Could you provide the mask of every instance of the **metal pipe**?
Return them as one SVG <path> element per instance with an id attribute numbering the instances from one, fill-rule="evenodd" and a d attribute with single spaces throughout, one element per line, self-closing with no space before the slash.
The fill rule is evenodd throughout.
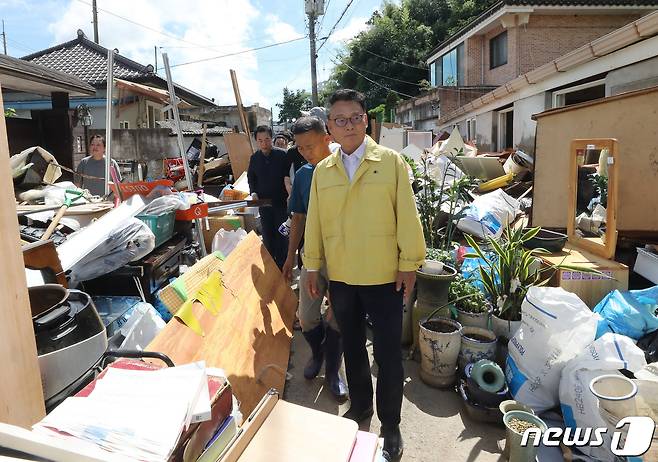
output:
<path id="1" fill-rule="evenodd" d="M 109 184 L 110 174 L 111 156 L 112 134 L 113 109 L 112 105 L 114 80 L 113 78 L 114 56 L 114 50 L 108 48 L 107 69 L 107 81 L 106 104 L 106 122 L 105 151 L 104 193 L 105 196 L 109 195 L 110 191 Z"/>

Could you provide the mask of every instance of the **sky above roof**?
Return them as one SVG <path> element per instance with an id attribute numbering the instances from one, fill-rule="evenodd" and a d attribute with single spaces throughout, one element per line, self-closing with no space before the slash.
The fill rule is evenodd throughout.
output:
<path id="1" fill-rule="evenodd" d="M 162 52 L 168 54 L 174 80 L 192 90 L 215 100 L 221 106 L 235 103 L 228 69 L 236 69 L 244 105 L 258 103 L 277 112 L 275 104 L 281 101 L 283 87 L 310 90 L 310 66 L 308 32 L 303 0 L 98 0 L 99 39 L 102 47 L 117 48 L 121 54 L 142 64 L 154 64 L 157 46 L 158 75 L 166 76 L 162 65 Z M 4 19 L 8 55 L 19 57 L 74 39 L 79 28 L 93 41 L 92 0 L 0 0 L 0 19 Z M 381 0 L 354 0 L 319 53 L 317 69 L 319 83 L 327 78 L 333 66 L 332 61 L 348 40 L 367 27 L 365 23 L 381 4 Z M 350 0 L 325 0 L 326 16 L 320 17 L 318 38 L 326 37 Z M 287 41 L 299 39 L 286 44 L 215 59 L 208 59 Z"/>

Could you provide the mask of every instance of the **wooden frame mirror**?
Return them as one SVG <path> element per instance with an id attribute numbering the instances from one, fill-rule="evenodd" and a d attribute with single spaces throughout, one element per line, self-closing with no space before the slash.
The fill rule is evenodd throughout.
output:
<path id="1" fill-rule="evenodd" d="M 571 142 L 570 164 L 569 201 L 567 223 L 567 230 L 568 240 L 576 247 L 611 260 L 615 254 L 617 239 L 616 219 L 617 215 L 617 184 L 618 154 L 618 143 L 616 139 L 608 138 L 599 139 L 576 139 Z M 592 230 L 584 231 L 587 227 L 582 223 L 593 223 L 597 221 L 594 217 L 597 212 L 601 215 L 603 206 L 605 210 L 605 233 L 602 234 Z M 585 196 L 581 190 L 588 182 L 592 183 L 593 191 L 601 193 L 593 198 Z M 587 208 L 592 209 L 592 199 L 598 199 L 599 203 L 589 218 L 583 204 L 584 199 Z M 591 227 L 598 228 L 601 223 L 597 223 Z M 607 178 L 607 188 L 600 186 L 606 184 L 605 178 Z"/>

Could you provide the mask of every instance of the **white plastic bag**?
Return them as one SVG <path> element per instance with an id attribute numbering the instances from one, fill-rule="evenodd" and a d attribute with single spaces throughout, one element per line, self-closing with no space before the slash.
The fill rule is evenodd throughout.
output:
<path id="1" fill-rule="evenodd" d="M 514 219 L 519 212 L 520 208 L 520 204 L 517 200 L 505 193 L 501 188 L 497 190 L 483 195 L 476 198 L 471 205 L 467 208 L 465 217 L 459 220 L 458 227 L 461 231 L 479 237 L 477 238 L 483 239 L 488 236 L 498 239 L 502 234 L 504 230 Z"/>
<path id="2" fill-rule="evenodd" d="M 646 365 L 644 354 L 641 349 L 636 346 L 630 338 L 622 335 L 607 333 L 591 344 L 575 358 L 570 361 L 563 370 L 559 386 L 559 397 L 566 427 L 577 428 L 598 428 L 607 426 L 599 411 L 598 400 L 590 391 L 589 384 L 596 377 L 607 374 L 618 374 L 618 369 L 627 369 L 633 372 L 638 371 Z M 605 442 L 601 447 L 583 447 L 579 449 L 586 454 L 601 460 L 614 460 L 614 456 L 610 451 L 610 435 L 606 434 L 604 438 Z"/>
<path id="3" fill-rule="evenodd" d="M 124 349 L 143 350 L 165 326 L 166 324 L 152 305 L 148 303 L 140 302 L 134 308 L 133 313 L 125 324 L 121 327 L 120 332 L 123 338 L 123 340 L 119 348 Z"/>
<path id="4" fill-rule="evenodd" d="M 243 239 L 248 235 L 245 230 L 241 228 L 235 230 L 230 230 L 220 229 L 214 236 L 212 244 L 212 251 L 213 253 L 217 251 L 221 252 L 224 257 L 227 257 L 239 243 Z"/>
<path id="5" fill-rule="evenodd" d="M 530 287 L 522 305 L 522 324 L 508 344 L 509 351 L 506 368 L 506 379 L 514 399 L 530 406 L 538 413 L 556 406 L 559 402 L 559 386 L 561 373 L 567 362 L 575 357 L 594 340 L 600 316 L 592 312 L 579 297 L 560 288 L 540 287 Z"/>
<path id="6" fill-rule="evenodd" d="M 105 240 L 84 257 L 71 267 L 70 280 L 72 285 L 82 281 L 90 280 L 113 271 L 132 261 L 138 260 L 151 252 L 155 247 L 155 235 L 144 222 L 136 218 L 131 218 L 125 222 L 116 225 L 115 229 L 110 232 Z"/>

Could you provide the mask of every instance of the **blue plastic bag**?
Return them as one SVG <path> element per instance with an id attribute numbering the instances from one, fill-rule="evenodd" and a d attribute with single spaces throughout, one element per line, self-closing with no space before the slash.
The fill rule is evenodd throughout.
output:
<path id="1" fill-rule="evenodd" d="M 617 290 L 610 293 L 595 306 L 594 312 L 600 314 L 603 319 L 599 322 L 596 335 L 597 339 L 607 332 L 622 334 L 636 340 L 658 329 L 658 317 L 655 313 L 658 308 L 658 285 L 647 289 L 621 292 Z"/>

